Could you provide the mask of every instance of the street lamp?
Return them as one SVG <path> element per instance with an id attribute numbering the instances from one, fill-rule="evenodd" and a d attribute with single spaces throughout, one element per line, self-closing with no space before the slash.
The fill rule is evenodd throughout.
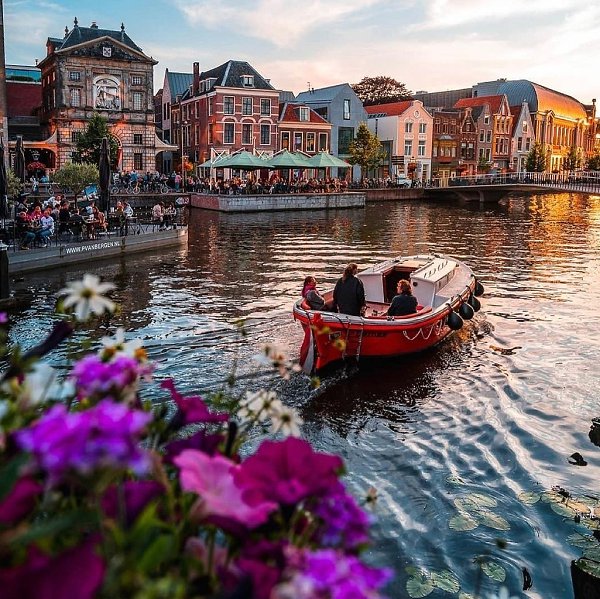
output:
<path id="1" fill-rule="evenodd" d="M 186 187 L 186 177 L 185 170 L 184 141 L 184 126 L 187 126 L 188 122 L 181 119 L 181 133 L 180 137 L 181 145 L 181 164 L 182 178 L 183 190 L 185 193 Z"/>

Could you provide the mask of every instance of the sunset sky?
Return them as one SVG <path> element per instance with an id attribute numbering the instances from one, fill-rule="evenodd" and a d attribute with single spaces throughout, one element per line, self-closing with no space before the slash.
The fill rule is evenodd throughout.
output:
<path id="1" fill-rule="evenodd" d="M 231 59 L 248 61 L 277 88 L 298 92 L 306 90 L 308 83 L 316 88 L 344 82 L 355 83 L 365 76 L 388 75 L 406 84 L 408 90 L 438 91 L 470 86 L 478 82 L 501 78 L 527 79 L 573 96 L 586 104 L 599 95 L 600 32 L 600 3 L 587 0 L 417 0 L 237 0 L 98 0 L 82 2 L 78 0 L 4 0 L 6 64 L 33 64 L 44 56 L 46 37 L 63 37 L 65 25 L 71 28 L 76 15 L 81 26 L 88 26 L 95 20 L 100 28 L 119 30 L 122 21 L 128 34 L 145 52 L 160 62 L 154 70 L 155 89 L 161 88 L 165 70 L 191 72 L 193 61 L 199 61 L 202 69 L 209 69 Z"/>

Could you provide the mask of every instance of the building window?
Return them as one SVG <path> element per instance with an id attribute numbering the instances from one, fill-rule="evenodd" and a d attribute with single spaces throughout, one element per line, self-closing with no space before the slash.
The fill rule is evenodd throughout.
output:
<path id="1" fill-rule="evenodd" d="M 302 151 L 303 134 L 300 132 L 295 132 L 294 135 L 294 151 Z"/>
<path id="2" fill-rule="evenodd" d="M 254 76 L 252 75 L 243 75 L 241 78 L 242 82 L 242 86 L 247 87 L 253 87 L 254 85 Z"/>
<path id="3" fill-rule="evenodd" d="M 224 134 L 223 143 L 228 144 L 233 144 L 234 142 L 234 123 L 225 123 L 224 126 Z"/>
<path id="4" fill-rule="evenodd" d="M 351 108 L 350 99 L 344 99 L 343 102 L 343 119 L 346 120 L 350 120 L 351 116 Z"/>
<path id="5" fill-rule="evenodd" d="M 142 170 L 143 166 L 143 162 L 142 157 L 143 159 L 143 154 L 141 153 L 134 153 L 133 158 L 134 156 L 134 169 L 138 170 Z"/>
<path id="6" fill-rule="evenodd" d="M 242 144 L 252 144 L 252 124 L 243 123 L 242 128 Z"/>
<path id="7" fill-rule="evenodd" d="M 74 81 L 80 81 L 81 77 L 81 76 L 80 72 L 74 71 L 70 71 L 69 74 L 69 80 Z"/>
<path id="8" fill-rule="evenodd" d="M 195 103 L 195 117 L 198 118 L 199 118 L 200 108 L 200 103 L 201 102 L 197 101 Z"/>
<path id="9" fill-rule="evenodd" d="M 71 106 L 73 107 L 77 107 L 81 106 L 81 90 L 79 89 L 71 89 L 70 92 Z"/>
<path id="10" fill-rule="evenodd" d="M 261 99 L 260 102 L 260 112 L 261 116 L 270 116 L 271 114 L 271 100 L 269 99 Z"/>
<path id="11" fill-rule="evenodd" d="M 242 114 L 245 115 L 252 115 L 253 113 L 253 99 L 250 97 L 243 97 L 242 100 Z"/>
<path id="12" fill-rule="evenodd" d="M 300 107 L 299 110 L 299 120 L 305 122 L 310 120 L 309 115 L 309 108 L 307 107 Z"/>
<path id="13" fill-rule="evenodd" d="M 405 124 L 405 133 L 412 133 L 413 129 L 413 123 L 409 121 L 408 120 Z"/>
<path id="14" fill-rule="evenodd" d="M 522 125 L 522 129 L 523 133 L 527 133 L 528 131 L 528 125 L 527 121 L 523 121 Z"/>
<path id="15" fill-rule="evenodd" d="M 81 132 L 79 131 L 71 131 L 71 141 L 72 143 L 76 143 L 80 140 L 79 139 Z"/>
<path id="16" fill-rule="evenodd" d="M 314 108 L 315 112 L 320 115 L 320 116 L 326 120 L 328 120 L 328 108 L 326 107 L 320 107 L 318 108 Z"/>
<path id="17" fill-rule="evenodd" d="M 426 132 L 427 124 L 423 122 L 422 122 L 420 123 L 419 124 L 419 134 L 425 134 Z M 445 125 L 447 126 L 446 122 Z"/>
<path id="18" fill-rule="evenodd" d="M 289 150 L 290 144 L 290 133 L 288 132 L 282 132 L 281 135 L 281 149 L 285 149 Z"/>
<path id="19" fill-rule="evenodd" d="M 347 127 L 340 127 L 338 135 L 338 155 L 345 155 L 349 154 L 349 149 L 350 145 L 353 140 L 354 136 L 354 129 Z"/>
<path id="20" fill-rule="evenodd" d="M 143 143 L 143 135 L 140 133 L 135 133 L 133 136 L 133 144 L 136 145 L 142 145 Z"/>
<path id="21" fill-rule="evenodd" d="M 207 142 L 209 145 L 213 143 L 213 138 L 214 126 L 211 122 L 208 126 L 208 137 Z"/>
<path id="22" fill-rule="evenodd" d="M 490 117 L 489 115 L 485 115 L 484 118 L 484 123 L 485 125 L 489 125 L 490 123 Z"/>
<path id="23" fill-rule="evenodd" d="M 310 132 L 306 132 L 306 152 L 315 152 L 315 145 L 316 137 L 315 133 Z"/>
<path id="24" fill-rule="evenodd" d="M 200 142 L 200 128 L 198 124 L 195 124 L 194 127 L 194 145 L 198 146 Z"/>
<path id="25" fill-rule="evenodd" d="M 520 151 L 522 150 L 523 143 L 523 139 L 522 137 L 518 137 L 517 144 L 517 150 Z"/>
<path id="26" fill-rule="evenodd" d="M 319 133 L 319 151 L 328 151 L 328 137 L 327 133 Z"/>
<path id="27" fill-rule="evenodd" d="M 418 156 L 422 157 L 425 156 L 426 150 L 426 142 L 424 141 L 419 141 L 418 144 Z"/>
<path id="28" fill-rule="evenodd" d="M 234 97 L 232 96 L 225 96 L 223 99 L 223 114 L 232 115 L 234 114 Z"/>
<path id="29" fill-rule="evenodd" d="M 208 98 L 208 116 L 211 116 L 213 113 L 213 98 L 212 96 Z"/>
<path id="30" fill-rule="evenodd" d="M 407 156 L 411 156 L 412 154 L 412 141 L 408 140 L 405 141 L 404 151 L 404 155 Z"/>
<path id="31" fill-rule="evenodd" d="M 491 143 L 492 139 L 492 131 L 490 130 L 489 129 L 486 133 L 486 141 L 487 143 Z"/>
<path id="32" fill-rule="evenodd" d="M 143 94 L 140 92 L 133 92 L 133 110 L 137 111 L 141 111 L 143 108 Z"/>
<path id="33" fill-rule="evenodd" d="M 261 124 L 260 129 L 260 144 L 263 145 L 270 145 L 271 141 L 271 136 L 270 125 L 266 124 Z"/>
<path id="34" fill-rule="evenodd" d="M 137 75 L 133 75 L 131 79 L 131 84 L 135 86 L 138 86 L 143 84 L 143 80 L 142 76 Z"/>

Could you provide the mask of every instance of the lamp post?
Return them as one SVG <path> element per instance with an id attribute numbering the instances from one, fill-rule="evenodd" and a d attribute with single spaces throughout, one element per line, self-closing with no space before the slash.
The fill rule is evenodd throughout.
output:
<path id="1" fill-rule="evenodd" d="M 181 136 L 180 134 L 181 142 L 181 160 L 182 180 L 183 190 L 185 193 L 186 187 L 186 177 L 185 170 L 184 141 L 184 127 L 187 126 L 187 121 L 181 120 Z"/>

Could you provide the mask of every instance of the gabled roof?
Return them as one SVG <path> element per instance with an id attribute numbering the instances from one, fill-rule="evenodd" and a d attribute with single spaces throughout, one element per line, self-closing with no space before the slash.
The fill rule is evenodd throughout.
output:
<path id="1" fill-rule="evenodd" d="M 141 48 L 135 44 L 125 32 L 123 24 L 120 31 L 111 30 L 98 28 L 94 23 L 91 27 L 82 27 L 75 25 L 67 35 L 62 39 L 57 41 L 56 50 L 64 50 L 68 48 L 104 37 L 109 37 L 132 49 L 143 53 Z M 57 38 L 48 38 L 53 41 Z"/>
<path id="2" fill-rule="evenodd" d="M 287 102 L 280 105 L 280 113 L 279 122 L 307 123 L 308 122 L 315 124 L 327 125 L 331 126 L 329 122 L 304 103 L 292 102 Z M 309 114 L 309 121 L 300 121 L 299 108 L 301 107 L 308 108 Z"/>
<path id="3" fill-rule="evenodd" d="M 485 96 L 459 99 L 454 106 L 455 108 L 474 107 L 478 106 L 482 107 L 488 104 L 491 114 L 496 114 L 500 112 L 500 110 L 504 96 L 502 95 L 491 95 L 489 96 Z"/>
<path id="4" fill-rule="evenodd" d="M 344 83 L 317 89 L 311 89 L 310 91 L 302 92 L 297 95 L 296 99 L 303 102 L 308 102 L 312 103 L 316 102 L 331 101 L 341 92 L 351 86 L 347 83 Z"/>
<path id="5" fill-rule="evenodd" d="M 190 73 L 171 72 L 167 69 L 165 74 L 171 95 L 173 99 L 178 95 L 183 95 L 192 83 L 193 79 L 193 75 Z"/>
<path id="6" fill-rule="evenodd" d="M 414 100 L 403 101 L 384 104 L 366 106 L 364 107 L 367 114 L 372 115 L 377 114 L 383 116 L 398 116 L 400 115 L 413 105 Z"/>

